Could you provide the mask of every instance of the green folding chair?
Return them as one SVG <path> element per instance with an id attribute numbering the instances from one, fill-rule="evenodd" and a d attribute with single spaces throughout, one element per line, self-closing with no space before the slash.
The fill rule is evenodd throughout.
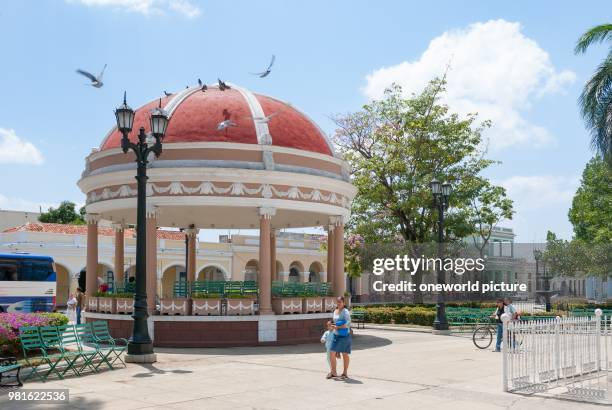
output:
<path id="1" fill-rule="evenodd" d="M 55 367 L 58 371 L 61 371 L 62 378 L 68 371 L 72 371 L 77 376 L 81 375 L 74 365 L 79 358 L 81 354 L 77 351 L 73 351 L 66 349 L 62 343 L 60 335 L 56 326 L 43 326 L 39 328 L 41 340 L 44 345 L 46 351 L 52 350 L 57 351 L 56 355 L 65 362 L 65 366 L 60 367 L 59 364 Z"/>
<path id="2" fill-rule="evenodd" d="M 61 380 L 63 378 L 62 374 L 55 367 L 64 360 L 60 355 L 48 354 L 43 343 L 39 332 L 39 328 L 34 326 L 28 326 L 19 328 L 20 340 L 22 347 L 25 363 L 31 368 L 31 372 L 25 376 L 24 380 L 28 379 L 34 374 L 40 381 L 45 382 L 48 377 L 51 373 L 56 373 Z"/>
<path id="3" fill-rule="evenodd" d="M 97 355 L 97 351 L 93 348 L 85 349 L 78 338 L 73 325 L 59 325 L 57 329 L 63 348 L 70 351 L 78 354 L 77 361 L 75 361 L 74 365 L 80 376 L 87 367 L 94 372 L 98 372 L 93 363 L 94 359 Z M 78 363 L 76 362 L 80 359 L 83 360 Z"/>
<path id="4" fill-rule="evenodd" d="M 112 371 L 113 368 L 109 358 L 113 355 L 113 350 L 108 346 L 102 346 L 96 341 L 90 323 L 83 324 L 74 325 L 75 332 L 80 343 L 84 347 L 95 350 L 96 355 L 101 360 L 96 364 L 94 366 L 97 371 L 101 365 L 106 364 Z"/>
<path id="5" fill-rule="evenodd" d="M 96 321 L 92 323 L 92 330 L 95 341 L 99 344 L 108 346 L 113 352 L 115 357 L 111 362 L 111 367 L 118 359 L 126 368 L 126 364 L 121 356 L 127 349 L 128 342 L 127 339 L 121 338 L 114 338 L 110 333 L 107 321 Z"/>

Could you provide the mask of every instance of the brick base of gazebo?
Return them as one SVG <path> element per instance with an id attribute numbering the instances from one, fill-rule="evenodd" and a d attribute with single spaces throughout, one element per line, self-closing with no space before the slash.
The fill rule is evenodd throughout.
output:
<path id="1" fill-rule="evenodd" d="M 313 314 L 276 315 L 232 316 L 149 316 L 149 333 L 156 347 L 180 347 L 187 348 L 210 347 L 230 347 L 272 345 L 286 345 L 319 342 L 321 336 L 325 330 L 325 324 L 331 317 L 331 313 L 317 313 Z M 133 320 L 131 316 L 83 312 L 87 321 L 97 321 L 102 320 L 107 321 L 113 337 L 129 338 L 132 332 Z"/>

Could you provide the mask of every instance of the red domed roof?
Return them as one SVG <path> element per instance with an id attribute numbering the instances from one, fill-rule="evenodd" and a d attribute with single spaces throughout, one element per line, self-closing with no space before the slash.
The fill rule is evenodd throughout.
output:
<path id="1" fill-rule="evenodd" d="M 209 86 L 207 92 L 202 92 L 199 87 L 186 89 L 179 93 L 161 99 L 161 105 L 171 116 L 163 143 L 194 142 L 226 142 L 256 144 L 261 143 L 269 143 L 270 138 L 273 145 L 309 151 L 334 156 L 329 142 L 316 124 L 305 115 L 288 104 L 267 96 L 252 93 L 239 87 L 232 85 L 232 89 L 220 91 L 217 86 Z M 149 131 L 149 112 L 159 104 L 159 99 L 140 107 L 136 112 L 133 128 L 136 131 L 142 126 Z M 120 147 L 121 134 L 114 128 L 99 148 L 103 150 Z M 217 125 L 224 120 L 230 120 L 237 125 L 222 130 L 217 130 Z M 266 123 L 259 118 L 273 114 L 272 118 Z M 130 138 L 136 138 L 136 132 L 131 132 Z"/>

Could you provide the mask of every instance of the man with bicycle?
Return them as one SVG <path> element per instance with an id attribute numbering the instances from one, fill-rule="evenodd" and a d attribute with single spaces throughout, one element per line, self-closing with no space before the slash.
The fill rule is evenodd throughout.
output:
<path id="1" fill-rule="evenodd" d="M 500 298 L 496 302 L 497 306 L 495 311 L 491 318 L 494 318 L 497 325 L 496 340 L 496 344 L 494 352 L 501 352 L 501 345 L 503 337 L 503 323 L 501 317 L 505 312 L 505 305 L 504 300 Z"/>

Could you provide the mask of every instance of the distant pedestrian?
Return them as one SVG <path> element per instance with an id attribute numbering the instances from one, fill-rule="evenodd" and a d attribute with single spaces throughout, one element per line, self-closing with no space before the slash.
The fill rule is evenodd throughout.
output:
<path id="1" fill-rule="evenodd" d="M 501 316 L 504 314 L 505 308 L 504 300 L 500 298 L 501 299 L 497 299 L 497 306 L 495 311 L 491 318 L 495 319 L 497 327 L 496 336 L 496 343 L 494 352 L 501 352 L 501 345 L 503 337 L 503 322 Z"/>
<path id="2" fill-rule="evenodd" d="M 76 322 L 77 324 L 81 324 L 81 312 L 84 305 L 84 302 L 85 296 L 82 291 L 80 287 L 77 287 L 76 298 Z"/>
<path id="3" fill-rule="evenodd" d="M 75 324 L 76 322 L 76 309 L 77 301 L 74 295 L 75 294 L 70 294 L 70 295 L 67 302 L 67 310 L 66 314 L 69 320 L 70 325 L 71 324 Z"/>
<path id="4" fill-rule="evenodd" d="M 326 378 L 331 378 L 331 361 L 330 356 L 331 352 L 331 348 L 333 341 L 334 336 L 333 329 L 331 321 L 327 321 L 326 326 L 326 330 L 323 334 L 321 338 L 321 343 L 325 343 L 326 353 L 327 362 L 329 371 Z"/>
<path id="5" fill-rule="evenodd" d="M 504 311 L 510 315 L 510 319 L 513 320 L 518 320 L 519 318 L 519 313 L 517 309 L 513 304 L 512 298 L 508 297 L 507 296 L 504 300 L 505 307 Z"/>

